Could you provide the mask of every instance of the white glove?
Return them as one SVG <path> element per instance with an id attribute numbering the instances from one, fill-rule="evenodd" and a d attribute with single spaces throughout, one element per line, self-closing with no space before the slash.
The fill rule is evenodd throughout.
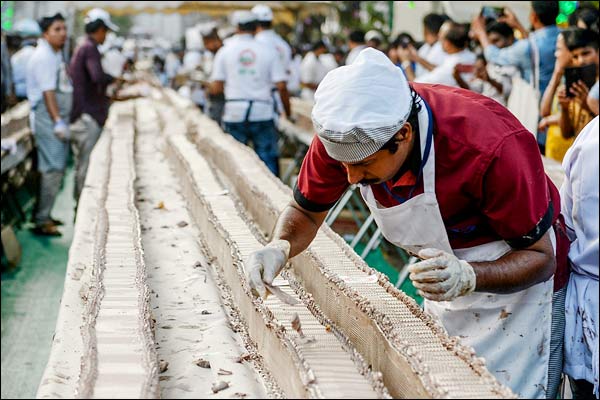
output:
<path id="1" fill-rule="evenodd" d="M 55 122 L 53 130 L 54 134 L 61 140 L 63 141 L 67 141 L 70 137 L 70 133 L 69 128 L 65 122 L 61 119 L 60 119 Z"/>
<path id="2" fill-rule="evenodd" d="M 274 279 L 280 272 L 286 264 L 289 257 L 290 244 L 287 240 L 273 240 L 263 248 L 252 253 L 249 257 L 246 265 L 247 269 L 247 277 L 253 294 L 266 299 L 267 291 L 263 283 L 271 285 Z"/>
<path id="3" fill-rule="evenodd" d="M 476 276 L 472 266 L 467 261 L 459 260 L 456 256 L 437 249 L 430 248 L 419 251 L 418 256 L 424 260 L 409 266 L 410 278 L 422 297 L 435 301 L 450 301 L 460 296 L 466 295 L 474 291 L 476 286 Z"/>

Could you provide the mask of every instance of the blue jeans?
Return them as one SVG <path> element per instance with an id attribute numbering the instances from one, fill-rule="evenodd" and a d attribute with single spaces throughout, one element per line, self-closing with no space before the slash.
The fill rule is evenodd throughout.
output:
<path id="1" fill-rule="evenodd" d="M 232 123 L 228 122 L 223 122 L 223 127 L 224 131 L 230 134 L 238 141 L 246 145 L 251 141 L 258 156 L 266 165 L 274 175 L 279 176 L 278 151 L 278 135 L 273 120 L 249 122 Z"/>

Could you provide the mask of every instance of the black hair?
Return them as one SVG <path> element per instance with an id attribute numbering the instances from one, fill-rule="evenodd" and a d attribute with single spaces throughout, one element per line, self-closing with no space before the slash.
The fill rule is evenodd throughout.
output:
<path id="1" fill-rule="evenodd" d="M 532 8 L 535 13 L 540 21 L 544 26 L 550 26 L 556 24 L 556 19 L 559 14 L 559 1 L 551 1 L 545 0 L 543 1 L 532 1 Z"/>
<path id="2" fill-rule="evenodd" d="M 65 19 L 62 15 L 61 13 L 58 13 L 54 15 L 49 17 L 44 17 L 39 20 L 38 23 L 42 32 L 46 32 L 55 21 L 65 21 Z"/>
<path id="3" fill-rule="evenodd" d="M 584 29 L 573 27 L 565 29 L 561 32 L 563 36 L 565 43 L 566 47 L 571 51 L 580 48 L 587 47 L 591 47 L 597 50 L 599 49 L 598 36 L 595 32 L 590 29 Z"/>
<path id="4" fill-rule="evenodd" d="M 411 101 L 412 103 L 411 110 L 406 122 L 407 122 L 411 125 L 413 132 L 419 132 L 418 114 L 421 109 L 421 105 L 418 101 L 418 96 L 416 92 L 411 88 Z M 379 150 L 388 150 L 392 154 L 396 153 L 398 147 L 399 139 L 396 138 L 396 134 L 393 135 Z"/>
<path id="5" fill-rule="evenodd" d="M 441 14 L 431 13 L 426 15 L 423 19 L 423 23 L 425 28 L 430 32 L 437 35 L 441 27 L 446 19 Z"/>
<path id="6" fill-rule="evenodd" d="M 85 31 L 87 34 L 94 33 L 101 29 L 102 28 L 109 29 L 106 25 L 103 20 L 99 19 L 90 22 L 85 25 Z"/>
<path id="7" fill-rule="evenodd" d="M 444 39 L 449 41 L 452 45 L 460 49 L 463 49 L 467 47 L 469 40 L 468 34 L 469 30 L 465 24 L 461 24 L 454 22 L 449 22 L 450 26 L 445 35 Z"/>
<path id="8" fill-rule="evenodd" d="M 254 32 L 256 29 L 257 25 L 257 21 L 250 21 L 250 22 L 242 24 L 238 24 L 238 27 L 240 31 L 247 32 Z"/>
<path id="9" fill-rule="evenodd" d="M 354 30 L 356 31 L 352 31 L 349 36 L 349 40 L 356 43 L 364 43 L 365 39 L 364 38 L 365 34 L 363 31 L 359 30 Z"/>
<path id="10" fill-rule="evenodd" d="M 402 44 L 405 45 L 412 44 L 413 46 L 415 45 L 415 41 L 413 37 L 407 32 L 401 32 L 392 43 L 393 47 L 397 47 Z"/>
<path id="11" fill-rule="evenodd" d="M 324 48 L 327 49 L 327 47 L 323 41 L 321 40 L 319 40 L 312 45 L 311 50 L 314 51 L 320 48 Z"/>
<path id="12" fill-rule="evenodd" d="M 487 64 L 487 61 L 483 53 L 478 53 L 476 56 L 476 60 L 481 60 L 485 63 Z"/>
<path id="13" fill-rule="evenodd" d="M 513 28 L 511 28 L 508 24 L 503 22 L 493 21 L 486 26 L 486 31 L 488 34 L 494 32 L 505 38 L 512 38 L 514 37 L 514 33 Z"/>
<path id="14" fill-rule="evenodd" d="M 588 29 L 592 29 L 595 25 L 597 27 L 599 15 L 599 11 L 597 9 L 585 8 L 581 8 L 578 14 L 577 19 L 583 21 Z"/>
<path id="15" fill-rule="evenodd" d="M 271 29 L 272 25 L 272 21 L 257 21 L 257 25 L 265 29 Z"/>

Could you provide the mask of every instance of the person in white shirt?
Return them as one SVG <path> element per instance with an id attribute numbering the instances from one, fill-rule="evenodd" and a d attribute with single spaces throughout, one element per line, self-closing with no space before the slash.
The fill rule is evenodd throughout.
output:
<path id="1" fill-rule="evenodd" d="M 313 46 L 312 51 L 308 52 L 301 63 L 301 84 L 302 88 L 301 95 L 302 99 L 313 101 L 314 99 L 314 94 L 318 86 L 318 85 L 330 69 L 321 61 L 320 56 L 327 52 L 327 48 L 323 41 L 318 41 Z"/>
<path id="2" fill-rule="evenodd" d="M 40 185 L 40 195 L 37 208 L 34 215 L 35 227 L 32 232 L 40 235 L 57 236 L 61 235 L 57 228 L 62 222 L 51 218 L 50 214 L 60 187 L 65 170 L 69 151 L 69 141 L 70 135 L 68 123 L 71 111 L 73 90 L 61 52 L 67 38 L 67 31 L 64 18 L 60 13 L 53 16 L 42 18 L 39 24 L 42 31 L 42 36 L 27 65 L 27 96 L 30 106 L 30 120 L 35 139 L 35 143 L 38 157 L 38 169 L 41 174 Z"/>
<path id="3" fill-rule="evenodd" d="M 415 72 L 417 78 L 432 70 L 437 66 L 442 64 L 447 54 L 443 49 L 441 41 L 439 39 L 439 31 L 444 22 L 449 19 L 444 15 L 432 13 L 426 15 L 423 19 L 424 44 L 416 51 L 410 51 L 413 56 L 413 61 L 416 63 Z"/>
<path id="4" fill-rule="evenodd" d="M 301 65 L 303 58 L 298 48 L 294 47 L 292 50 L 292 59 L 289 70 L 289 78 L 287 84 L 287 89 L 291 96 L 300 96 L 301 90 L 301 80 L 300 73 Z"/>
<path id="5" fill-rule="evenodd" d="M 213 69 L 214 57 L 218 51 L 223 45 L 216 26 L 201 32 L 204 46 L 206 50 L 203 65 L 203 70 L 208 77 L 211 74 Z M 210 118 L 216 121 L 221 126 L 225 102 L 224 93 L 219 94 L 214 96 L 207 95 L 207 107 L 206 111 Z"/>
<path id="6" fill-rule="evenodd" d="M 357 30 L 350 33 L 348 40 L 348 44 L 349 52 L 346 58 L 346 65 L 352 64 L 359 54 L 363 49 L 367 48 L 365 41 L 365 32 Z"/>
<path id="7" fill-rule="evenodd" d="M 409 80 L 421 83 L 435 83 L 458 87 L 458 84 L 453 76 L 454 68 L 457 64 L 474 65 L 476 58 L 475 54 L 467 49 L 469 39 L 467 26 L 450 21 L 446 21 L 440 30 L 440 36 L 443 48 L 447 55 L 442 64 L 438 65 L 432 70 L 421 76 L 416 78 L 414 72 L 410 63 L 405 63 L 410 60 L 410 52 L 406 49 L 398 47 L 398 53 L 402 61 L 405 72 Z M 464 73 L 460 75 L 464 81 L 469 81 L 473 73 Z"/>
<path id="8" fill-rule="evenodd" d="M 290 45 L 272 29 L 273 14 L 271 8 L 263 4 L 258 4 L 252 8 L 252 12 L 256 15 L 257 23 L 255 34 L 255 39 L 259 42 L 272 47 L 276 50 L 288 78 L 290 73 L 290 66 L 292 59 L 292 51 Z M 283 104 L 275 86 L 271 88 L 276 106 L 274 118 L 277 119 L 283 110 Z"/>
<path id="9" fill-rule="evenodd" d="M 366 46 L 369 47 L 374 48 L 378 50 L 382 50 L 381 46 L 382 46 L 384 39 L 382 35 L 379 31 L 375 30 L 369 30 L 365 35 Z"/>
<path id="10" fill-rule="evenodd" d="M 35 49 L 37 43 L 37 39 L 41 34 L 41 30 L 37 22 L 30 19 L 27 19 L 16 22 L 14 29 L 16 33 L 21 39 L 21 47 L 10 59 L 11 63 L 13 79 L 17 101 L 21 101 L 27 99 L 26 86 L 26 71 L 28 62 Z"/>
<path id="11" fill-rule="evenodd" d="M 597 116 L 584 127 L 564 157 L 562 166 L 565 172 L 565 179 L 560 191 L 561 211 L 565 219 L 568 234 L 572 240 L 568 256 L 571 267 L 571 273 L 568 283 L 565 304 L 564 373 L 569 376 L 574 399 L 599 397 L 599 294 L 599 184 L 598 179 L 599 171 L 599 117 Z"/>
<path id="12" fill-rule="evenodd" d="M 248 11 L 235 11 L 232 16 L 233 24 L 237 25 L 238 31 L 216 54 L 210 79 L 209 94 L 214 95 L 225 92 L 225 107 L 223 115 L 223 129 L 240 142 L 247 144 L 251 141 L 258 156 L 276 176 L 279 172 L 277 141 L 278 137 L 273 118 L 274 102 L 270 87 L 275 85 L 281 97 L 286 116 L 290 117 L 289 97 L 286 86 L 287 76 L 279 57 L 273 48 L 255 40 L 252 35 L 256 27 L 255 14 Z"/>

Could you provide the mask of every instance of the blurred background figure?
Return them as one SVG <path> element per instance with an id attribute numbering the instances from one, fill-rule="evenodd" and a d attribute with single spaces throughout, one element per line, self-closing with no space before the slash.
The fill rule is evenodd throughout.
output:
<path id="1" fill-rule="evenodd" d="M 375 30 L 369 30 L 365 35 L 366 46 L 374 48 L 381 51 L 384 40 L 383 36 L 379 31 Z"/>
<path id="2" fill-rule="evenodd" d="M 441 14 L 429 13 L 423 19 L 423 34 L 424 42 L 415 55 L 411 50 L 412 61 L 416 62 L 415 75 L 417 78 L 432 70 L 437 66 L 442 64 L 447 54 L 443 49 L 439 36 L 439 31 L 444 22 L 450 19 L 446 16 Z M 402 43 L 408 45 L 409 50 L 413 47 L 412 43 Z"/>
<path id="3" fill-rule="evenodd" d="M 13 75 L 11 65 L 10 56 L 7 45 L 5 32 L 2 29 L 1 40 L 1 55 L 0 59 L 1 63 L 1 89 L 2 93 L 1 104 L 1 112 L 4 112 L 8 107 L 16 102 L 13 79 Z"/>
<path id="4" fill-rule="evenodd" d="M 360 30 L 352 31 L 348 37 L 348 41 L 347 45 L 348 45 L 349 52 L 346 57 L 346 65 L 352 64 L 352 63 L 356 58 L 361 51 L 367 47 L 365 43 L 365 33 Z"/>
<path id="5" fill-rule="evenodd" d="M 302 61 L 300 69 L 301 83 L 302 88 L 301 95 L 302 99 L 313 101 L 314 99 L 314 94 L 320 82 L 331 69 L 331 65 L 329 66 L 325 65 L 320 57 L 326 53 L 327 53 L 327 47 L 323 41 L 319 41 L 312 45 L 312 50 L 308 52 Z"/>
<path id="6" fill-rule="evenodd" d="M 212 26 L 203 32 L 201 32 L 204 46 L 206 50 L 206 55 L 203 67 L 203 71 L 208 78 L 211 75 L 213 67 L 214 58 L 216 54 L 222 47 L 223 43 L 220 37 L 216 26 Z M 207 113 L 211 119 L 215 120 L 220 126 L 222 123 L 222 119 L 225 103 L 224 93 L 220 93 L 213 95 L 207 93 Z"/>
<path id="7" fill-rule="evenodd" d="M 72 147 L 75 163 L 75 175 L 74 198 L 77 204 L 84 184 L 88 167 L 90 154 L 99 138 L 108 115 L 109 101 L 107 94 L 107 86 L 115 81 L 115 77 L 104 71 L 98 46 L 104 43 L 109 31 L 118 32 L 119 28 L 111 21 L 110 16 L 104 9 L 94 8 L 88 12 L 84 20 L 87 38 L 75 51 L 69 69 L 74 84 L 74 94 L 73 105 L 70 118 L 72 135 Z"/>
<path id="8" fill-rule="evenodd" d="M 21 101 L 26 100 L 27 96 L 26 73 L 27 64 L 36 47 L 38 38 L 41 36 L 41 30 L 38 23 L 31 19 L 23 19 L 14 24 L 13 32 L 20 38 L 20 49 L 10 57 L 15 93 L 17 101 Z"/>
<path id="9" fill-rule="evenodd" d="M 27 65 L 26 76 L 27 95 L 31 110 L 31 125 L 35 140 L 40 178 L 40 188 L 37 208 L 34 214 L 34 234 L 58 237 L 63 234 L 57 228 L 63 222 L 50 217 L 65 172 L 69 150 L 70 133 L 68 124 L 72 105 L 73 89 L 63 57 L 62 50 L 67 40 L 67 32 L 64 17 L 59 13 L 52 16 L 42 18 L 39 23 L 42 32 L 42 36 Z"/>

